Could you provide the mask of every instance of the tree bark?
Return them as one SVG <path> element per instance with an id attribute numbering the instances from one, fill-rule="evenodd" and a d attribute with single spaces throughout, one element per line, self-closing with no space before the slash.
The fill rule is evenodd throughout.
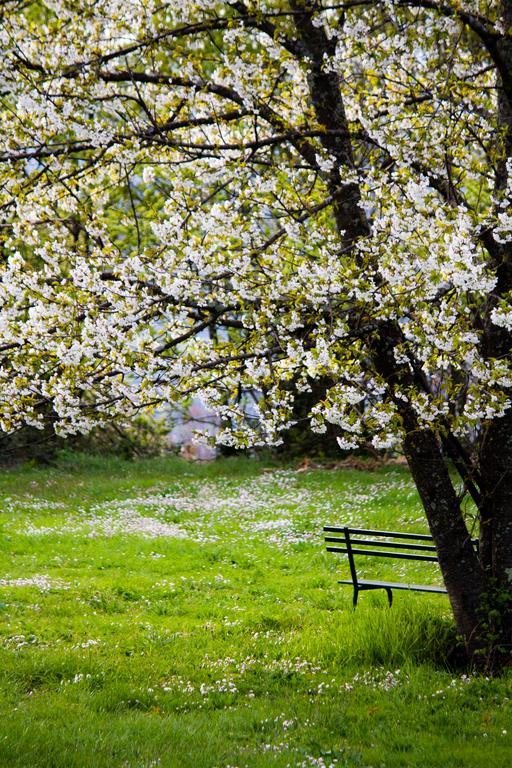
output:
<path id="1" fill-rule="evenodd" d="M 429 527 L 436 547 L 439 563 L 459 634 L 464 640 L 468 657 L 475 660 L 475 654 L 484 648 L 485 640 L 482 635 L 483 628 L 481 610 L 484 595 L 487 588 L 486 579 L 471 541 L 471 537 L 462 515 L 459 500 L 456 494 L 437 439 L 431 430 L 419 428 L 412 414 L 407 414 L 404 419 L 406 430 L 404 450 L 425 511 Z"/>
<path id="2" fill-rule="evenodd" d="M 481 533 L 481 557 L 484 568 L 494 577 L 511 587 L 512 577 L 512 409 L 509 409 L 505 416 L 490 423 L 484 431 L 481 444 L 480 459 L 483 481 L 483 499 Z"/>

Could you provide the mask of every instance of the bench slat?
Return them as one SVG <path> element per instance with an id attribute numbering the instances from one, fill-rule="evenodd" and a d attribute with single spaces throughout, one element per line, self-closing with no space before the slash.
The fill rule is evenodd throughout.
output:
<path id="1" fill-rule="evenodd" d="M 432 536 L 427 534 L 413 534 L 401 532 L 380 531 L 376 531 L 368 529 L 362 529 L 328 526 L 324 526 L 323 531 L 344 534 L 347 529 L 349 534 L 364 535 L 402 539 L 420 540 L 427 541 L 432 541 Z"/>
<path id="2" fill-rule="evenodd" d="M 440 586 L 432 585 L 423 585 L 388 582 L 382 582 L 367 580 L 358 580 L 358 588 L 364 591 L 364 587 L 379 588 L 388 588 L 405 590 L 429 592 L 436 593 L 445 594 L 447 593 L 446 589 Z M 337 582 L 341 584 L 353 585 L 352 580 L 341 580 Z"/>
<path id="3" fill-rule="evenodd" d="M 350 552 L 354 555 L 365 555 L 372 556 L 421 561 L 437 562 L 439 559 L 435 556 L 418 555 L 399 552 L 393 552 L 365 549 L 359 549 L 352 547 Z M 334 552 L 348 554 L 349 550 L 345 547 L 333 547 L 327 546 L 326 549 L 329 552 Z"/>
<path id="4" fill-rule="evenodd" d="M 347 527 L 325 526 L 323 528 L 324 532 L 336 533 L 345 535 L 347 530 L 350 535 L 354 534 L 359 535 L 369 535 L 373 536 L 412 540 L 433 542 L 432 536 L 427 534 L 416 534 L 400 532 L 382 531 L 377 531 L 369 529 L 359 529 Z M 471 543 L 477 548 L 479 544 L 479 538 L 472 538 Z"/>
<path id="5" fill-rule="evenodd" d="M 378 547 L 387 547 L 395 549 L 402 549 L 410 551 L 436 551 L 435 546 L 431 545 L 402 543 L 385 541 L 377 541 L 364 539 L 350 538 L 352 546 L 367 545 Z M 346 541 L 345 537 L 335 537 L 325 536 L 325 542 L 337 543 L 341 545 L 345 545 Z"/>

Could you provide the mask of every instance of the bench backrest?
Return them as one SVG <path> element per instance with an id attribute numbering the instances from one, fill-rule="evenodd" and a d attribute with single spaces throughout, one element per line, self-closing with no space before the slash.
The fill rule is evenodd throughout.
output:
<path id="1" fill-rule="evenodd" d="M 379 531 L 367 529 L 352 528 L 348 526 L 340 527 L 324 526 L 325 540 L 328 544 L 327 551 L 348 554 L 352 579 L 357 584 L 357 575 L 355 570 L 354 555 L 363 555 L 420 561 L 438 562 L 438 559 L 432 536 L 428 534 L 418 534 L 401 532 Z M 472 544 L 478 549 L 478 540 L 472 540 Z"/>

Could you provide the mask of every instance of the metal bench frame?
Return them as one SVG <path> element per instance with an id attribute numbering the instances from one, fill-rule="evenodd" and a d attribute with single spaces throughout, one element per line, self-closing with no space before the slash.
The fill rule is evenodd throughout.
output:
<path id="1" fill-rule="evenodd" d="M 356 568 L 354 556 L 359 555 L 382 557 L 417 561 L 438 562 L 436 551 L 431 535 L 352 528 L 348 526 L 338 527 L 324 526 L 325 540 L 328 544 L 327 551 L 337 553 L 347 554 L 351 573 L 351 580 L 339 580 L 339 584 L 352 584 L 354 589 L 353 600 L 354 609 L 357 604 L 359 592 L 369 590 L 384 589 L 387 594 L 390 608 L 393 601 L 392 589 L 446 594 L 446 588 L 433 585 L 409 584 L 397 582 L 373 581 L 358 578 Z M 473 545 L 478 549 L 478 540 L 472 540 Z"/>

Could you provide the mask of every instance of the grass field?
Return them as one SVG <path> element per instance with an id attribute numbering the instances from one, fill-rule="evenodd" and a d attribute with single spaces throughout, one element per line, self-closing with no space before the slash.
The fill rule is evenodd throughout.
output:
<path id="1" fill-rule="evenodd" d="M 351 589 L 336 584 L 337 575 L 348 571 L 342 558 L 324 553 L 321 525 L 345 521 L 375 527 L 425 530 L 419 503 L 406 469 L 392 467 L 375 472 L 315 470 L 301 473 L 260 461 L 231 459 L 200 466 L 169 458 L 132 462 L 64 455 L 56 467 L 3 470 L 0 475 L 1 524 L 0 611 L 0 768 L 256 768 L 262 766 L 309 768 L 315 766 L 508 768 L 512 763 L 511 675 L 496 681 L 468 676 L 443 666 L 444 649 L 454 638 L 446 596 L 399 592 L 390 611 L 384 593 L 362 593 L 357 611 L 351 608 Z M 371 560 L 366 574 L 406 576 L 433 583 L 439 578 L 433 565 Z"/>

